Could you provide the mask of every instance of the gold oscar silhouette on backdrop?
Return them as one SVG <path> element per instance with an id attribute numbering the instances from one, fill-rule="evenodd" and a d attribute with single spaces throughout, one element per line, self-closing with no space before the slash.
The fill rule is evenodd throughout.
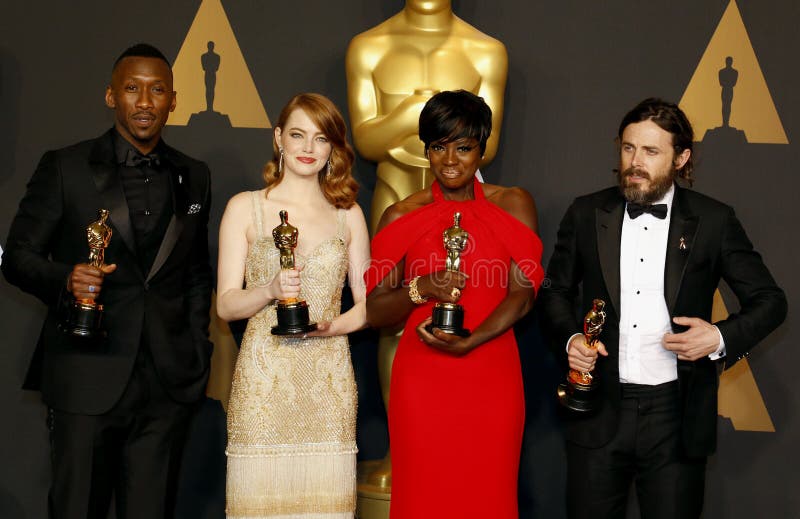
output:
<path id="1" fill-rule="evenodd" d="M 221 56 L 215 52 L 215 41 L 207 41 L 207 51 L 200 56 L 200 63 L 204 73 L 206 110 L 194 113 L 190 116 L 188 124 L 191 126 L 197 124 L 202 125 L 210 129 L 223 129 L 231 127 L 231 121 L 227 114 L 221 113 L 213 109 L 216 91 L 217 79 L 217 74 L 220 68 L 221 62 Z"/>
<path id="2" fill-rule="evenodd" d="M 208 51 L 201 56 L 201 65 L 204 71 L 206 92 L 206 112 L 213 112 L 213 104 L 215 92 L 217 70 L 219 70 L 221 59 L 220 55 L 214 52 L 215 43 L 210 40 L 207 44 Z"/>
<path id="3" fill-rule="evenodd" d="M 738 71 L 732 66 L 734 57 L 728 56 L 725 61 L 725 67 L 719 70 L 718 76 L 721 89 L 722 113 L 722 127 L 730 127 L 730 118 L 734 93 L 734 88 L 738 79 Z"/>
<path id="4" fill-rule="evenodd" d="M 507 53 L 504 45 L 458 18 L 452 11 L 450 0 L 407 0 L 403 10 L 382 23 L 354 37 L 350 43 L 346 57 L 349 109 L 355 146 L 363 157 L 377 163 L 377 177 L 370 215 L 370 227 L 373 233 L 384 210 L 390 205 L 431 184 L 433 180 L 422 142 L 418 139 L 418 118 L 423 106 L 438 91 L 464 89 L 483 97 L 493 112 L 493 131 L 487 143 L 482 166 L 492 160 L 496 153 L 503 113 L 503 98 L 507 74 Z M 398 340 L 398 330 L 382 333 L 379 349 L 379 373 L 384 401 L 387 407 L 391 367 Z M 380 468 L 368 477 L 368 484 L 388 494 L 391 485 L 391 465 L 388 453 Z M 383 511 L 373 515 L 360 500 L 360 517 L 380 517 Z"/>
<path id="5" fill-rule="evenodd" d="M 720 89 L 721 113 L 722 124 L 717 127 L 708 129 L 703 140 L 710 144 L 717 143 L 727 146 L 745 145 L 748 141 L 744 131 L 735 127 L 730 124 L 734 97 L 734 90 L 739 78 L 739 71 L 733 67 L 734 58 L 728 55 L 725 59 L 725 67 L 719 70 L 717 75 Z"/>

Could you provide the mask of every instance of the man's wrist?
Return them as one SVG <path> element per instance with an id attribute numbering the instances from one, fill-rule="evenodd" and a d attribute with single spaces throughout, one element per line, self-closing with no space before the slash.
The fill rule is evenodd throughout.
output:
<path id="1" fill-rule="evenodd" d="M 713 353 L 709 354 L 709 358 L 714 361 L 725 357 L 726 355 L 725 341 L 718 327 L 715 324 L 714 327 L 717 332 L 719 339 L 719 344 L 717 348 Z"/>
<path id="2" fill-rule="evenodd" d="M 572 341 L 576 336 L 580 336 L 583 337 L 583 333 L 576 333 L 569 337 L 569 338 L 566 344 L 566 348 L 565 349 L 568 354 L 570 346 L 570 345 Z"/>

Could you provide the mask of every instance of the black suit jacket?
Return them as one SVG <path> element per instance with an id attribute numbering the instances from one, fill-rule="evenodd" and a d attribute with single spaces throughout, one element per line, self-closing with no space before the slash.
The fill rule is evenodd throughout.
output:
<path id="1" fill-rule="evenodd" d="M 150 350 L 159 379 L 171 397 L 180 402 L 194 402 L 204 394 L 209 368 L 211 349 L 208 332 L 212 277 L 209 262 L 207 232 L 210 197 L 210 174 L 207 166 L 167 146 L 162 160 L 168 164 L 172 182 L 173 213 L 150 272 L 143 272 L 137 260 L 135 241 L 128 208 L 116 164 L 111 131 L 100 137 L 44 154 L 29 184 L 11 226 L 1 267 L 8 281 L 42 300 L 49 307 L 24 387 L 41 390 L 46 404 L 63 411 L 94 415 L 106 412 L 117 402 L 130 378 L 138 351 L 143 344 Z M 107 332 L 107 339 L 99 344 L 64 335 L 57 327 L 72 296 L 66 290 L 67 277 L 75 264 L 88 262 L 86 226 L 97 219 L 99 208 L 109 209 L 113 233 L 105 255 L 105 264 L 117 263 L 117 270 L 105 277 L 100 301 L 104 306 L 103 326 Z"/>
<path id="2" fill-rule="evenodd" d="M 625 201 L 618 188 L 614 187 L 575 199 L 562 220 L 540 299 L 544 327 L 549 330 L 554 346 L 566 369 L 566 345 L 569 337 L 582 331 L 582 319 L 596 297 L 606 301 L 607 318 L 600 340 L 607 346 L 609 357 L 599 357 L 596 366 L 602 398 L 600 411 L 588 416 L 570 415 L 567 419 L 567 435 L 569 440 L 586 447 L 600 447 L 612 439 L 617 429 L 621 392 L 618 367 L 620 288 L 620 243 Z M 698 317 L 710 322 L 713 297 L 720 280 L 724 278 L 739 300 L 742 310 L 716 323 L 726 343 L 725 365 L 729 368 L 784 320 L 787 309 L 785 296 L 753 248 L 732 208 L 703 195 L 676 186 L 668 235 L 664 277 L 664 295 L 670 316 Z M 682 439 L 687 456 L 707 456 L 714 452 L 716 444 L 718 370 L 716 363 L 705 357 L 694 362 L 678 361 L 678 377 L 683 408 Z M 575 308 L 580 292 L 580 307 Z M 682 331 L 673 323 L 674 332 Z"/>

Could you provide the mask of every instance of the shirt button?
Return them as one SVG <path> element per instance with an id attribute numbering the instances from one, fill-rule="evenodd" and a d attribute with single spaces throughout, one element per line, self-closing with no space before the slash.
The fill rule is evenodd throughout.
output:
<path id="1" fill-rule="evenodd" d="M 641 293 L 640 292 L 638 289 L 636 292 L 637 295 Z"/>
<path id="2" fill-rule="evenodd" d="M 648 226 L 647 228 L 645 225 L 644 230 L 648 230 Z"/>
<path id="3" fill-rule="evenodd" d="M 634 323 L 633 328 L 637 328 L 637 326 L 639 325 L 635 324 Z"/>
<path id="4" fill-rule="evenodd" d="M 645 260 L 642 258 L 640 258 L 640 262 L 643 262 Z"/>

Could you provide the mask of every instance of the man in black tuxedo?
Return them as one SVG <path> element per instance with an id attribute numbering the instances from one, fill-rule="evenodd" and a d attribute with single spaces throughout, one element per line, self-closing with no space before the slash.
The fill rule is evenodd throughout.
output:
<path id="1" fill-rule="evenodd" d="M 47 406 L 54 475 L 49 496 L 50 518 L 106 518 L 113 494 L 119 519 L 171 517 L 183 444 L 191 413 L 204 394 L 212 349 L 208 337 L 211 284 L 207 237 L 211 177 L 207 166 L 164 144 L 160 134 L 176 102 L 171 69 L 164 55 L 152 46 L 140 44 L 127 49 L 115 63 L 104 101 L 115 112 L 115 127 L 98 138 L 44 154 L 29 184 L 11 226 L 1 265 L 7 280 L 42 300 L 49 308 L 26 380 L 26 388 L 39 389 Z M 93 341 L 65 333 L 58 327 L 74 300 L 96 300 L 104 306 L 102 325 L 107 338 Z M 113 232 L 101 267 L 88 264 L 87 225 L 97 219 L 99 209 L 111 211 L 107 222 Z"/>
<path id="2" fill-rule="evenodd" d="M 629 487 L 634 480 L 642 517 L 688 519 L 702 514 L 706 458 L 716 449 L 718 366 L 731 366 L 784 320 L 788 304 L 729 206 L 676 185 L 676 176 L 691 182 L 693 131 L 685 115 L 675 104 L 648 98 L 624 116 L 618 133 L 620 157 L 619 186 L 576 198 L 563 218 L 540 299 L 544 324 L 568 367 L 584 372 L 593 370 L 599 385 L 599 407 L 595 413 L 567 412 L 568 508 L 570 518 L 624 518 Z M 596 297 L 604 300 L 607 317 L 597 350 L 586 348 L 580 319 Z M 720 279 L 724 279 L 738 298 L 742 310 L 717 323 L 710 324 L 713 296 Z M 579 289 L 581 303 L 576 312 Z"/>

